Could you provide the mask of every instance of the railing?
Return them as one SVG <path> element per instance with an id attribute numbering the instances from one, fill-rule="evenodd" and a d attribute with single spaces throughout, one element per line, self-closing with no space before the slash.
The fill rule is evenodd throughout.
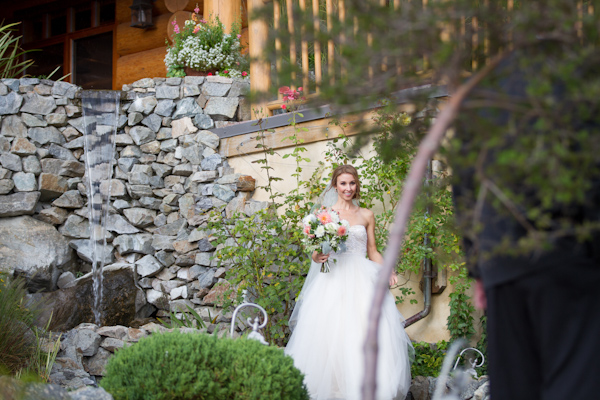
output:
<path id="1" fill-rule="evenodd" d="M 338 48 L 359 38 L 366 41 L 369 46 L 377 39 L 372 32 L 359 32 L 358 20 L 349 13 L 350 0 L 247 0 L 249 14 L 266 5 L 272 6 L 272 21 L 251 19 L 249 23 L 249 52 L 252 59 L 250 70 L 251 88 L 255 91 L 267 92 L 273 86 L 303 86 L 304 95 L 318 95 L 325 79 L 329 85 L 345 77 L 347 67 Z M 508 28 L 505 33 L 507 38 L 499 45 L 491 30 L 475 13 L 468 18 L 462 17 L 449 26 L 441 26 L 432 21 L 432 29 L 437 29 L 443 41 L 458 41 L 459 37 L 464 50 L 471 57 L 463 63 L 464 72 L 468 74 L 485 64 L 489 56 L 498 51 L 498 46 L 511 47 L 512 33 Z M 431 67 L 425 52 L 419 67 L 412 66 L 410 71 L 399 59 L 395 60 L 383 56 L 370 65 L 365 74 L 365 79 L 371 78 L 378 73 L 393 70 L 399 75 L 409 72 L 421 74 L 427 76 Z M 365 2 L 389 8 L 390 12 L 401 12 L 403 7 L 417 7 L 423 11 L 428 11 L 430 0 L 364 0 Z M 282 33 L 291 39 L 286 44 L 280 39 L 276 39 L 274 46 L 276 57 L 274 64 L 267 60 L 259 60 L 264 49 L 269 48 L 269 28 Z M 300 78 L 294 72 L 290 72 L 288 83 L 275 81 L 278 72 L 285 68 L 284 60 L 291 65 L 299 66 Z M 503 10 L 508 24 L 518 2 L 514 0 L 502 0 L 496 3 L 496 7 Z M 277 100 L 253 104 L 253 108 L 262 107 L 265 115 L 269 115 L 281 105 L 281 94 Z M 591 2 L 579 0 L 576 4 L 580 18 L 596 13 Z M 348 18 L 352 18 L 354 29 L 335 30 L 346 22 Z M 312 24 L 298 24 L 299 14 L 312 19 Z M 320 32 L 326 34 L 329 39 L 324 42 L 310 39 L 319 36 Z M 484 0 L 480 3 L 486 7 L 490 4 L 490 0 Z M 583 36 L 582 26 L 577 26 L 579 35 Z M 452 0 L 445 0 L 450 4 Z"/>

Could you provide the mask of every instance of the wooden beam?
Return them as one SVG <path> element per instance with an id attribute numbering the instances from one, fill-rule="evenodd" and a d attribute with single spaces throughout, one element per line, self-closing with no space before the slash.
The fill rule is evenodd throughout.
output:
<path id="1" fill-rule="evenodd" d="M 117 26 L 117 35 L 116 50 L 119 56 L 123 56 L 164 46 L 170 17 L 170 14 L 164 14 L 159 16 L 154 20 L 155 28 L 148 30 L 131 27 L 130 22 L 122 23 Z"/>
<path id="2" fill-rule="evenodd" d="M 297 134 L 299 139 L 302 140 L 304 145 L 316 142 L 330 140 L 337 137 L 342 134 L 349 136 L 355 135 L 361 133 L 354 125 L 350 125 L 344 128 L 340 127 L 348 123 L 355 123 L 362 120 L 367 124 L 360 128 L 367 129 L 372 128 L 374 123 L 370 111 L 356 115 L 346 115 L 339 118 L 341 123 L 336 125 L 330 124 L 332 118 L 328 118 L 310 121 L 296 125 L 296 129 L 289 125 L 284 127 L 276 128 L 274 133 L 266 133 L 265 142 L 266 146 L 273 149 L 280 149 L 293 146 L 293 142 L 283 139 Z M 220 139 L 219 151 L 221 155 L 227 158 L 262 152 L 262 148 L 256 148 L 257 141 L 256 140 L 257 132 L 253 132 L 247 134 Z"/>
<path id="3" fill-rule="evenodd" d="M 205 19 L 218 17 L 223 24 L 227 32 L 231 32 L 231 28 L 234 23 L 241 25 L 242 19 L 242 5 L 241 0 L 204 0 L 204 17 Z"/>
<path id="4" fill-rule="evenodd" d="M 164 58 L 166 54 L 166 46 L 136 53 L 121 57 L 117 61 L 117 74 L 115 86 L 117 90 L 121 88 L 123 84 L 129 84 L 143 78 L 166 77 L 166 68 L 164 62 Z"/>
<path id="5" fill-rule="evenodd" d="M 248 30 L 250 65 L 250 86 L 253 92 L 260 93 L 268 93 L 271 83 L 270 79 L 271 67 L 270 63 L 264 59 L 263 50 L 267 46 L 268 32 L 268 24 L 263 20 L 256 20 L 250 20 Z M 268 115 L 267 106 L 267 102 L 263 100 L 251 104 L 252 116 L 257 118 Z M 248 0 L 248 4 L 249 14 L 252 14 L 253 10 L 258 9 L 263 6 L 263 0 Z M 254 110 L 260 111 L 258 115 L 254 116 Z"/>

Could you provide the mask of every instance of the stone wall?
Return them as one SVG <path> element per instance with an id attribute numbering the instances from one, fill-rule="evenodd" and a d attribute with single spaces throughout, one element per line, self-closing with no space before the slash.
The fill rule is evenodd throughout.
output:
<path id="1" fill-rule="evenodd" d="M 108 248 L 104 255 L 105 264 L 128 265 L 133 269 L 137 288 L 137 316 L 165 315 L 167 310 L 187 305 L 197 308 L 211 306 L 216 295 L 209 293 L 226 272 L 224 268 L 217 269 L 210 257 L 215 249 L 207 236 L 197 228 L 206 223 L 209 211 L 224 206 L 223 214 L 243 210 L 249 215 L 267 204 L 250 200 L 254 187 L 254 180 L 233 171 L 219 153 L 219 137 L 209 130 L 250 117 L 244 96 L 249 86 L 248 81 L 219 77 L 145 78 L 123 88 L 117 135 L 113 178 L 111 182 L 111 205 L 108 223 Z M 89 229 L 84 160 L 84 120 L 81 114 L 81 88 L 64 82 L 24 78 L 1 80 L 0 85 L 0 270 L 22 274 L 30 278 L 30 288 L 49 291 L 71 287 L 84 278 L 75 277 L 90 270 Z M 65 330 L 73 327 L 57 325 Z"/>

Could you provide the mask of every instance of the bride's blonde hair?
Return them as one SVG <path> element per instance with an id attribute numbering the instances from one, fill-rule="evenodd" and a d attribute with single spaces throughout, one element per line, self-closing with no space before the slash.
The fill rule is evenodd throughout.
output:
<path id="1" fill-rule="evenodd" d="M 352 199 L 360 199 L 360 180 L 357 171 L 354 166 L 350 165 L 340 165 L 333 171 L 331 181 L 331 188 L 335 188 L 337 184 L 337 179 L 340 175 L 345 173 L 353 175 L 356 181 L 356 191 Z"/>

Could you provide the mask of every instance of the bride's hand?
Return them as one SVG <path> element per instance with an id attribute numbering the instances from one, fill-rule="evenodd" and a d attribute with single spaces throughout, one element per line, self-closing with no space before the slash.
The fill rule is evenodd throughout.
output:
<path id="1" fill-rule="evenodd" d="M 329 256 L 329 254 L 323 254 L 315 251 L 312 256 L 312 260 L 316 263 L 323 263 L 328 260 Z"/>
<path id="2" fill-rule="evenodd" d="M 395 272 L 392 272 L 391 276 L 390 274 L 389 283 L 390 287 L 391 287 L 395 286 L 398 282 L 398 280 L 397 276 Z"/>

